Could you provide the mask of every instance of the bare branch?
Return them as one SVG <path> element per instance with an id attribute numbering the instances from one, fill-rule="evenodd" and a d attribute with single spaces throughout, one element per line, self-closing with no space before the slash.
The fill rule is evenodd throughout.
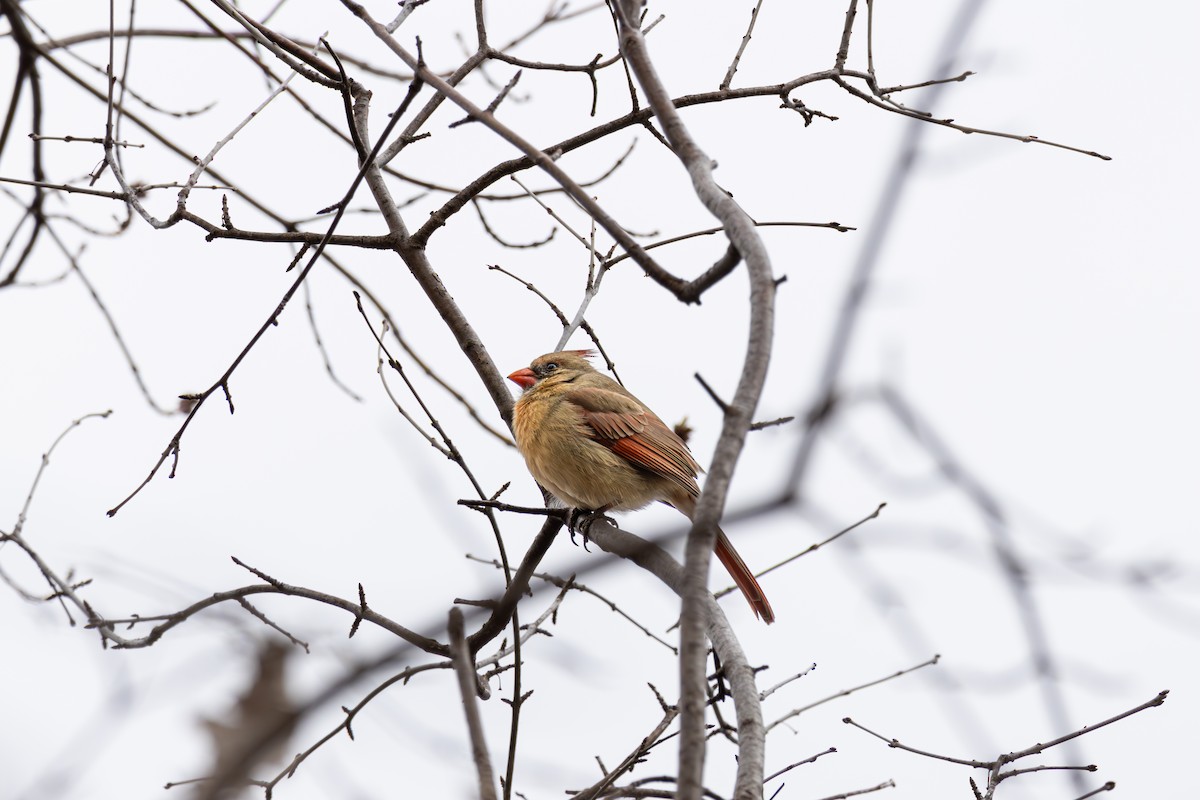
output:
<path id="1" fill-rule="evenodd" d="M 472 757 L 476 767 L 480 796 L 484 800 L 497 800 L 494 771 L 492 767 L 477 705 L 477 698 L 479 678 L 472 665 L 471 652 L 467 647 L 464 632 L 464 623 L 462 611 L 453 607 L 450 611 L 448 628 L 451 656 L 458 679 L 459 689 L 464 708 L 471 745 Z"/>

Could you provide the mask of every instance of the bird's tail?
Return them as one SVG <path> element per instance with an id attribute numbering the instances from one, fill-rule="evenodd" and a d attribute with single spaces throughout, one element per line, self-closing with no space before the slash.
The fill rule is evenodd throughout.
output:
<path id="1" fill-rule="evenodd" d="M 762 588 L 751 571 L 722 530 L 718 528 L 715 554 L 727 570 L 737 586 L 750 604 L 756 615 L 768 624 L 774 622 L 775 616 Z"/>
<path id="2" fill-rule="evenodd" d="M 719 526 L 714 552 L 734 581 L 738 588 L 750 604 L 756 616 L 768 624 L 775 622 L 775 616 L 762 588 L 751 570 L 738 553 L 724 532 Z M 690 519 L 694 518 L 696 498 L 689 495 L 672 499 L 671 504 Z"/>

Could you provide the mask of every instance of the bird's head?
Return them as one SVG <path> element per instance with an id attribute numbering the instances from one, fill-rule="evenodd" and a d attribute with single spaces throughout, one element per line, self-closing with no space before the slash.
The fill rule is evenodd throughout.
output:
<path id="1" fill-rule="evenodd" d="M 520 369 L 506 376 L 525 390 L 527 390 L 538 384 L 549 385 L 573 381 L 581 375 L 595 371 L 587 359 L 596 353 L 592 350 L 572 350 L 545 354 L 538 357 L 528 367 Z"/>

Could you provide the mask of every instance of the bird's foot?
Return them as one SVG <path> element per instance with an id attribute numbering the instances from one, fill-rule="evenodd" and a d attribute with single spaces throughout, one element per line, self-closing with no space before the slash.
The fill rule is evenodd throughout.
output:
<path id="1" fill-rule="evenodd" d="M 615 521 L 605 515 L 607 508 L 591 510 L 572 508 L 568 516 L 568 529 L 573 544 L 578 544 L 575 539 L 576 532 L 582 537 L 582 544 L 586 552 L 590 552 L 587 547 L 589 540 L 588 532 L 592 524 L 599 519 L 606 520 L 615 525 Z"/>
<path id="2" fill-rule="evenodd" d="M 593 512 L 583 509 L 571 508 L 568 515 L 567 525 L 572 544 L 578 546 L 579 544 L 576 540 L 576 534 L 579 533 L 582 537 L 584 550 L 589 552 L 587 546 L 588 542 L 587 529 L 590 525 L 590 516 Z"/>

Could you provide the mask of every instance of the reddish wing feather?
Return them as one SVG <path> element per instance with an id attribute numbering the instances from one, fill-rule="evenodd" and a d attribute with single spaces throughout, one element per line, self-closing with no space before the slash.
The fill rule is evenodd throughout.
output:
<path id="1" fill-rule="evenodd" d="M 623 394 L 598 388 L 582 387 L 568 391 L 567 398 L 578 408 L 582 418 L 594 432 L 594 438 L 634 464 L 648 471 L 672 481 L 690 495 L 696 496 L 699 492 L 695 477 L 700 469 L 683 441 L 660 420 L 637 401 Z"/>
<path id="2" fill-rule="evenodd" d="M 611 442 L 604 442 L 616 453 L 632 463 L 662 477 L 669 479 L 690 495 L 695 495 L 699 492 L 695 479 L 685 473 L 681 473 L 678 466 L 649 444 L 640 436 L 636 435 Z"/>

